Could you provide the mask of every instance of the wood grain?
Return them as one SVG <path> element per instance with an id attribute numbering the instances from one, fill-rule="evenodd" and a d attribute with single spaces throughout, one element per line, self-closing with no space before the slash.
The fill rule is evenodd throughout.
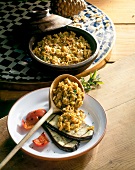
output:
<path id="1" fill-rule="evenodd" d="M 118 24 L 123 23 L 121 24 L 131 23 L 129 24 L 135 23 L 135 1 L 133 0 L 128 1 L 126 0 L 86 0 L 89 2 L 99 8 L 107 14 L 112 20 L 115 24 L 118 23 Z"/>
<path id="2" fill-rule="evenodd" d="M 133 54 L 135 54 L 135 25 L 115 25 L 116 33 L 116 41 L 113 48 L 111 55 L 110 61 L 116 61 L 125 57 L 129 56 Z"/>
<path id="3" fill-rule="evenodd" d="M 134 55 L 126 57 L 115 62 L 115 63 L 108 65 L 105 66 L 104 69 L 99 70 L 99 74 L 101 78 L 104 83 L 101 88 L 94 90 L 89 92 L 90 95 L 95 98 L 104 106 L 106 110 L 116 107 L 126 102 L 127 101 L 133 100 L 135 97 L 135 61 L 135 53 Z M 87 76 L 86 79 L 88 78 Z"/>
<path id="4" fill-rule="evenodd" d="M 135 166 L 135 149 L 134 145 L 135 139 L 135 132 L 134 134 L 135 128 L 134 122 L 135 120 L 134 112 L 135 108 L 135 99 L 134 99 L 122 104 L 107 111 L 106 111 L 108 122 L 108 124 L 106 134 L 102 141 L 99 145 L 97 149 L 97 151 L 95 155 L 93 155 L 93 159 L 88 163 L 86 170 L 91 169 L 111 169 L 126 170 L 128 169 L 133 170 Z"/>

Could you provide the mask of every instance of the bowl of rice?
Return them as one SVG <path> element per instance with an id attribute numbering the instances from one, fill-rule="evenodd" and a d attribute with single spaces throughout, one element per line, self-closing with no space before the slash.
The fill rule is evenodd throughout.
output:
<path id="1" fill-rule="evenodd" d="M 67 26 L 58 29 L 46 32 L 39 33 L 32 36 L 29 42 L 29 48 L 30 54 L 33 59 L 33 64 L 34 62 L 35 67 L 40 68 L 46 75 L 50 75 L 55 77 L 62 74 L 69 74 L 76 75 L 82 72 L 89 67 L 96 58 L 98 54 L 99 50 L 99 45 L 95 37 L 91 34 L 83 29 L 71 26 Z"/>

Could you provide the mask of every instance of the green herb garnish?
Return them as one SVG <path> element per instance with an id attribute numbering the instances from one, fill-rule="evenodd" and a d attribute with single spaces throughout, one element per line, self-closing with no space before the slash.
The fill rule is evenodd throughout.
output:
<path id="1" fill-rule="evenodd" d="M 94 73 L 90 73 L 90 76 L 88 80 L 86 81 L 83 76 L 80 80 L 84 88 L 85 92 L 89 92 L 91 90 L 97 88 L 100 84 L 104 84 L 103 83 L 100 79 L 99 74 L 97 74 L 97 69 Z"/>
<path id="2" fill-rule="evenodd" d="M 78 92 L 75 90 L 72 91 L 76 94 Z"/>

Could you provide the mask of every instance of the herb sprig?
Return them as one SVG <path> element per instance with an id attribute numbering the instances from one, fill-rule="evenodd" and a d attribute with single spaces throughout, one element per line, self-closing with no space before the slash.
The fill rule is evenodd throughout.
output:
<path id="1" fill-rule="evenodd" d="M 80 80 L 84 88 L 85 92 L 89 92 L 90 90 L 95 89 L 100 85 L 104 83 L 100 80 L 100 77 L 98 73 L 97 75 L 97 69 L 94 73 L 90 73 L 89 76 L 90 76 L 88 80 L 86 81 L 83 76 Z"/>

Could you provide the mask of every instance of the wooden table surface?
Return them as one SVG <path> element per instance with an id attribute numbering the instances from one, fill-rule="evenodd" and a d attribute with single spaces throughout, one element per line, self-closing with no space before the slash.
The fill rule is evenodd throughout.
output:
<path id="1" fill-rule="evenodd" d="M 97 170 L 101 169 L 106 170 L 114 169 L 121 170 L 134 170 L 135 168 L 135 124 L 135 61 L 135 0 L 108 0 L 88 0 L 88 1 L 102 10 L 111 18 L 115 26 L 116 32 L 116 41 L 112 51 L 110 60 L 113 63 L 108 63 L 101 69 L 98 72 L 101 78 L 104 83 L 100 88 L 89 92 L 90 95 L 100 102 L 104 109 L 106 113 L 107 117 L 107 127 L 105 135 L 101 142 L 94 149 L 90 151 L 86 154 L 80 157 L 71 160 L 65 161 L 48 161 L 38 160 L 31 157 L 27 155 L 20 150 L 9 162 L 3 169 L 22 170 L 27 167 L 27 169 L 37 170 L 37 169 L 41 170 L 46 168 L 49 170 L 64 170 L 68 169 L 81 170 L 90 170 L 88 169 Z M 7 122 L 7 115 L 0 120 L 0 161 L 2 161 L 5 157 L 12 149 L 15 145 L 8 134 L 6 120 Z M 16 91 L 0 90 L 0 100 L 7 101 L 20 98 L 29 91 Z M 0 110 L 4 110 L 1 107 Z"/>

